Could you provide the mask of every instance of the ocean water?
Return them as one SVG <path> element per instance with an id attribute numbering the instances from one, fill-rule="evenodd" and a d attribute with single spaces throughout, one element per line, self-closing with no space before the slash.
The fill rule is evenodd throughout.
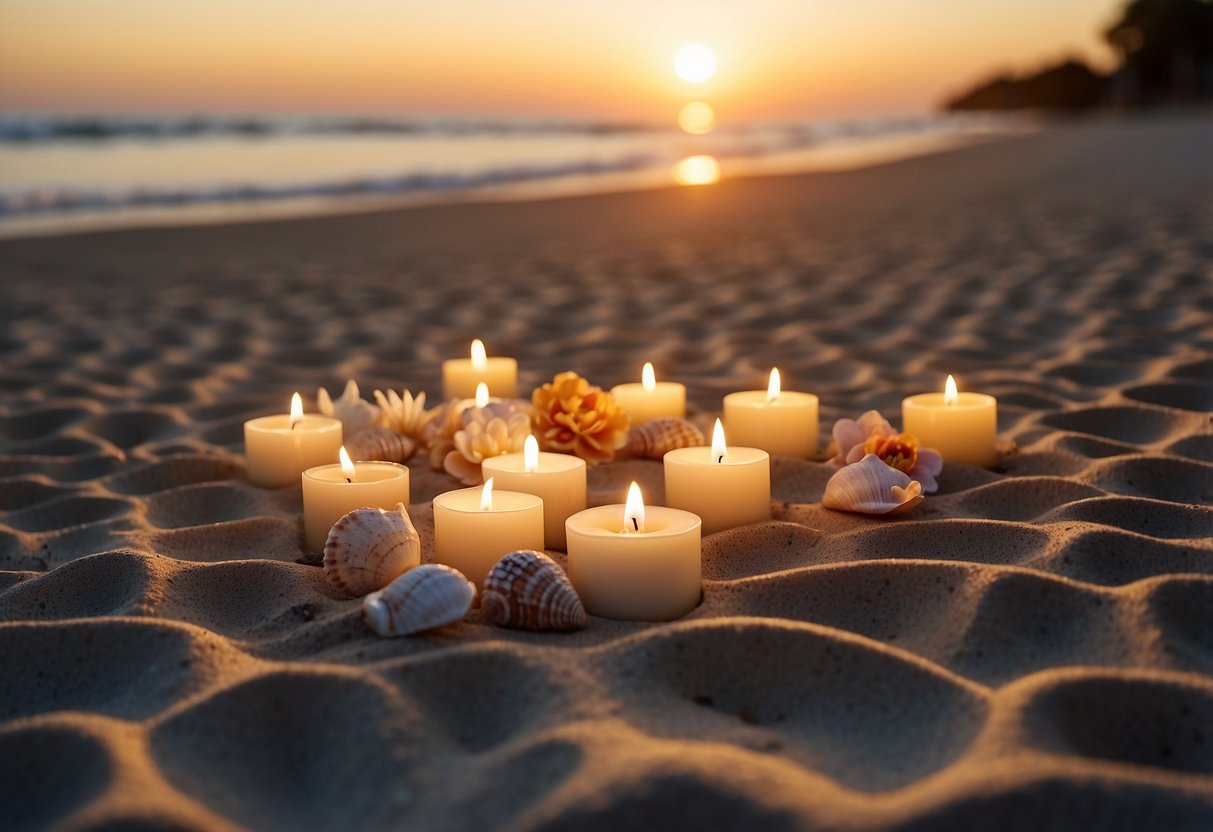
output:
<path id="1" fill-rule="evenodd" d="M 948 115 L 842 121 L 808 121 L 727 125 L 705 136 L 692 136 L 669 126 L 633 122 L 541 119 L 286 117 L 117 117 L 0 115 L 0 236 L 53 232 L 82 228 L 245 219 L 458 199 L 510 199 L 688 183 L 678 163 L 691 156 L 711 156 L 723 176 L 862 164 L 866 160 L 892 158 L 1011 129 L 1014 122 L 982 115 Z"/>

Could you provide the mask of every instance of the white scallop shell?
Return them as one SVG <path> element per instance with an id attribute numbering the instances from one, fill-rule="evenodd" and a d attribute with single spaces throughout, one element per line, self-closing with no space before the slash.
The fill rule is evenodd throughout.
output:
<path id="1" fill-rule="evenodd" d="M 350 596 L 361 596 L 384 587 L 404 571 L 420 564 L 420 538 L 402 503 L 391 511 L 375 508 L 359 508 L 345 515 L 336 522 L 331 529 L 324 548 L 324 573 L 334 587 Z"/>
<path id="2" fill-rule="evenodd" d="M 533 550 L 519 550 L 506 555 L 493 566 L 485 579 L 480 606 L 490 621 L 498 626 L 537 630 L 571 630 L 584 628 L 588 621 L 583 604 L 563 570 L 546 554 Z"/>
<path id="3" fill-rule="evenodd" d="M 345 441 L 345 447 L 352 460 L 383 461 L 404 464 L 413 456 L 417 449 L 417 442 L 410 437 L 401 435 L 387 427 L 370 427 L 359 432 Z"/>
<path id="4" fill-rule="evenodd" d="M 460 620 L 469 609 L 475 596 L 476 588 L 458 571 L 442 564 L 426 564 L 407 571 L 382 590 L 370 593 L 362 602 L 362 617 L 366 625 L 379 636 L 408 635 L 439 627 Z"/>
<path id="5" fill-rule="evenodd" d="M 868 454 L 859 461 L 839 469 L 827 482 L 822 500 L 823 507 L 837 510 L 878 515 L 896 513 L 910 509 L 923 501 L 922 486 L 917 480 L 912 480 L 907 474 L 888 465 L 874 454 Z"/>

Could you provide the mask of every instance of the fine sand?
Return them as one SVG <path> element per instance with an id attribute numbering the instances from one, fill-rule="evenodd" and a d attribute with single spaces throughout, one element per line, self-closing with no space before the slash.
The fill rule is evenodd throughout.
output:
<path id="1" fill-rule="evenodd" d="M 325 219 L 9 241 L 0 250 L 0 829 L 31 829 L 1033 829 L 1209 830 L 1213 825 L 1213 120 L 1069 126 L 858 171 L 727 182 L 720 186 L 511 204 L 449 206 Z M 290 392 L 344 384 L 439 391 L 439 361 L 464 353 L 472 336 L 521 361 L 524 389 L 571 368 L 604 386 L 635 379 L 644 360 L 686 384 L 700 411 L 718 410 L 722 393 L 759 387 L 776 364 L 789 387 L 821 395 L 823 435 L 837 418 L 877 407 L 897 424 L 903 395 L 937 388 L 946 372 L 999 397 L 1001 440 L 1019 446 L 992 471 L 948 464 L 938 493 L 905 517 L 871 519 L 821 509 L 826 463 L 775 459 L 773 520 L 704 539 L 704 604 L 680 622 L 647 625 L 595 619 L 573 635 L 519 633 L 489 627 L 479 613 L 425 637 L 378 640 L 300 548 L 299 491 L 256 489 L 242 478 L 242 421 L 282 409 Z M 592 471 L 591 502 L 618 502 L 633 477 L 660 502 L 660 463 L 629 460 Z M 455 485 L 414 460 L 412 514 L 432 555 L 430 497 Z"/>

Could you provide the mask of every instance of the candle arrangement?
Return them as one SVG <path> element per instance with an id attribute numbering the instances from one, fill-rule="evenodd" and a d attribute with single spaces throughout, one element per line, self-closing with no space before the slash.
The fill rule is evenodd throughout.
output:
<path id="1" fill-rule="evenodd" d="M 588 614 L 627 620 L 667 620 L 686 615 L 698 604 L 701 592 L 701 535 L 771 518 L 771 453 L 804 459 L 817 456 L 818 397 L 782 389 L 778 369 L 772 369 L 767 390 L 725 395 L 721 405 L 734 445 L 727 444 L 725 424 L 717 418 L 709 445 L 698 427 L 685 417 L 685 386 L 656 380 L 651 363 L 645 365 L 642 382 L 604 391 L 570 371 L 535 389 L 529 403 L 515 399 L 517 362 L 509 358 L 488 358 L 476 340 L 470 358 L 443 362 L 446 402 L 427 409 L 425 393 L 374 391 L 375 405 L 363 400 L 353 379 L 336 400 L 320 387 L 317 400 L 323 415 L 305 415 L 297 392 L 288 415 L 251 419 L 244 424 L 249 481 L 271 488 L 301 482 L 305 548 L 324 552 L 325 575 L 337 591 L 363 600 L 363 619 L 371 630 L 385 636 L 416 634 L 462 620 L 482 587 L 481 607 L 489 622 L 507 628 L 566 630 L 586 626 Z M 995 398 L 958 390 L 949 375 L 944 393 L 912 395 L 903 401 L 904 432 L 898 432 L 877 411 L 835 421 L 829 455 L 837 470 L 824 487 L 823 508 L 874 515 L 908 512 L 936 489 L 945 458 L 989 466 L 997 458 Z M 621 450 L 627 457 L 662 461 L 667 506 L 646 506 L 634 481 L 624 504 L 587 508 L 587 468 L 613 459 Z M 420 564 L 420 538 L 408 515 L 410 457 L 424 448 L 432 467 L 475 487 L 444 492 L 433 499 L 435 564 Z M 568 550 L 568 575 L 540 548 Z"/>

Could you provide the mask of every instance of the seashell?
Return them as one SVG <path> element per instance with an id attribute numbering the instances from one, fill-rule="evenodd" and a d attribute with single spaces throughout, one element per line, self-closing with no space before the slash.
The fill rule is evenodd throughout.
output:
<path id="1" fill-rule="evenodd" d="M 878 515 L 902 512 L 915 506 L 924 500 L 921 483 L 912 479 L 905 473 L 886 464 L 874 454 L 868 454 L 858 462 L 842 467 L 827 482 L 822 500 L 823 507 L 837 510 Z"/>
<path id="2" fill-rule="evenodd" d="M 555 562 L 544 553 L 533 550 L 520 550 L 509 553 L 496 563 L 485 578 L 481 606 L 489 620 L 498 626 L 535 630 L 570 630 L 584 628 L 587 623 L 586 611 L 570 580 Z"/>
<path id="3" fill-rule="evenodd" d="M 372 427 L 359 432 L 346 441 L 345 447 L 352 460 L 376 460 L 403 464 L 408 462 L 417 450 L 417 443 L 414 439 L 400 434 L 389 428 L 381 427 Z"/>
<path id="4" fill-rule="evenodd" d="M 332 526 L 324 548 L 323 566 L 326 577 L 334 587 L 352 597 L 361 596 L 384 587 L 403 572 L 420 564 L 420 537 L 401 502 L 391 511 L 375 508 L 360 508 L 346 514 Z"/>
<path id="5" fill-rule="evenodd" d="M 661 459 L 668 451 L 680 448 L 702 446 L 706 444 L 703 432 L 685 418 L 663 417 L 654 419 L 629 431 L 626 449 L 630 456 L 654 459 Z"/>
<path id="6" fill-rule="evenodd" d="M 436 628 L 460 620 L 469 609 L 475 596 L 476 588 L 461 572 L 442 564 L 425 564 L 409 570 L 381 590 L 367 595 L 362 604 L 362 617 L 367 627 L 380 636 L 408 635 Z"/>
<path id="7" fill-rule="evenodd" d="M 325 388 L 319 388 L 317 394 L 317 406 L 323 415 L 339 419 L 342 423 L 344 435 L 351 436 L 362 430 L 375 426 L 379 423 L 381 416 L 379 408 L 362 399 L 357 383 L 353 379 L 349 379 L 340 397 L 333 400 Z"/>

